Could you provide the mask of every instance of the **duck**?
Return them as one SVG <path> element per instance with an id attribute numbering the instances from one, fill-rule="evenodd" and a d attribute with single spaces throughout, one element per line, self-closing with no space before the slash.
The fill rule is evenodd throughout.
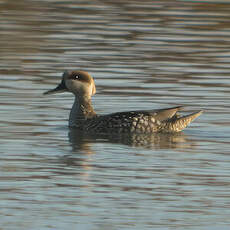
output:
<path id="1" fill-rule="evenodd" d="M 131 134 L 133 133 L 138 134 L 169 133 L 174 133 L 182 131 L 185 128 L 196 118 L 202 114 L 202 110 L 182 116 L 178 113 L 183 109 L 183 106 L 178 106 L 161 109 L 142 110 L 119 112 L 103 115 L 98 115 L 94 110 L 91 98 L 96 92 L 96 86 L 93 77 L 88 72 L 80 70 L 76 70 L 72 71 L 66 71 L 63 73 L 61 83 L 55 88 L 44 92 L 44 95 L 48 95 L 56 93 L 67 92 L 71 92 L 75 97 L 75 98 L 69 117 L 69 128 L 75 128 L 88 133 L 100 133 L 109 134 L 113 133 L 122 134 L 126 133 Z"/>

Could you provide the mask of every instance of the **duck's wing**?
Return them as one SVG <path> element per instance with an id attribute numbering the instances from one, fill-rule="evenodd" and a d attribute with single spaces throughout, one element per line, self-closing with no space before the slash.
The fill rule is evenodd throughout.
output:
<path id="1" fill-rule="evenodd" d="M 166 109 L 153 110 L 145 111 L 147 112 L 156 119 L 156 120 L 161 121 L 167 120 L 177 115 L 177 112 L 182 110 L 185 107 L 181 106 L 176 106 L 178 107 L 164 108 Z"/>
<path id="2" fill-rule="evenodd" d="M 154 118 L 155 120 L 162 121 L 167 120 L 174 117 L 174 116 L 178 117 L 177 114 L 177 112 L 182 110 L 185 107 L 181 106 L 178 106 L 174 107 L 168 108 L 153 110 L 140 110 L 124 112 L 118 112 L 102 116 L 100 116 L 104 119 L 110 119 L 121 120 L 125 119 L 125 120 L 133 118 L 138 117 L 148 116 Z"/>
<path id="3" fill-rule="evenodd" d="M 157 110 L 139 111 L 120 112 L 96 117 L 90 121 L 87 122 L 86 129 L 88 131 L 107 133 L 113 132 L 118 133 L 130 132 L 143 133 L 166 132 L 178 132 L 185 128 L 191 121 L 201 114 L 201 112 L 195 113 L 185 116 L 180 117 L 177 112 L 182 109 L 182 105 L 177 107 L 169 108 Z"/>

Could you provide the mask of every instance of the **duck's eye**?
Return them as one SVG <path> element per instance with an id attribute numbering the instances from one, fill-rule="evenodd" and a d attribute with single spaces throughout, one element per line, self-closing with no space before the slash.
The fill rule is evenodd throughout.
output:
<path id="1" fill-rule="evenodd" d="M 74 79 L 79 79 L 79 76 L 78 75 L 74 75 L 73 78 Z"/>

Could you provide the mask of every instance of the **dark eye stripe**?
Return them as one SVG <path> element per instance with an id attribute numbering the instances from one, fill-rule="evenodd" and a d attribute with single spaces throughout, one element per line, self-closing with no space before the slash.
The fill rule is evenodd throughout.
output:
<path id="1" fill-rule="evenodd" d="M 87 74 L 79 72 L 72 72 L 68 77 L 68 79 L 79 81 L 89 83 L 91 83 L 90 76 L 87 75 Z"/>
<path id="2" fill-rule="evenodd" d="M 80 79 L 80 76 L 78 75 L 71 75 L 70 78 L 71 79 L 75 80 Z"/>

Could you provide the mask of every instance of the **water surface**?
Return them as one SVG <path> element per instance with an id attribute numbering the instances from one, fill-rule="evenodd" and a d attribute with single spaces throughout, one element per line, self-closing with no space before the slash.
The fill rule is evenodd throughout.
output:
<path id="1" fill-rule="evenodd" d="M 226 1 L 133 1 L 59 1 L 55 0 L 41 1 L 14 1 L 0 0 L 1 17 L 0 28 L 0 82 L 1 86 L 0 115 L 0 196 L 1 200 L 0 213 L 1 226 L 5 229 L 175 229 L 228 229 L 230 211 L 229 144 L 230 54 L 230 4 Z M 72 94 L 63 94 L 44 97 L 41 93 L 57 85 L 65 69 L 83 69 L 93 74 L 97 88 L 97 93 L 93 99 L 94 108 L 99 114 L 128 110 L 159 108 L 180 105 L 186 106 L 187 113 L 202 108 L 206 112 L 182 133 L 175 135 L 136 136 L 128 139 L 101 136 L 95 137 L 82 135 L 67 128 L 68 113 L 73 101 Z"/>

